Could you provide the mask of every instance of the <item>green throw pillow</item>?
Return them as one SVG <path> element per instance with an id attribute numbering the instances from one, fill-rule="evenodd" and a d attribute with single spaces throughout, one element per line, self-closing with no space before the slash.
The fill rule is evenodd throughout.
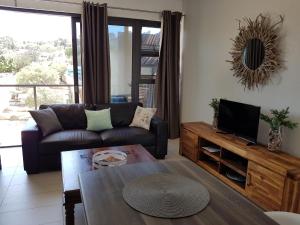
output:
<path id="1" fill-rule="evenodd" d="M 94 131 L 99 131 L 113 128 L 111 121 L 110 108 L 106 109 L 100 110 L 99 111 L 95 111 L 85 110 L 86 115 L 87 119 L 87 130 Z"/>

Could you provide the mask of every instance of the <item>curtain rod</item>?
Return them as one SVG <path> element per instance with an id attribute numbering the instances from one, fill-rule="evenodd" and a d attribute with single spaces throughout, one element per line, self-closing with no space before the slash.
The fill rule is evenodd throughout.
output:
<path id="1" fill-rule="evenodd" d="M 107 8 L 112 9 L 118 10 L 131 11 L 141 12 L 146 13 L 161 14 L 163 12 L 159 11 L 145 10 L 141 9 L 131 8 L 121 7 L 107 6 Z M 47 2 L 51 2 L 65 4 L 78 5 L 82 5 L 82 3 L 72 2 L 56 0 L 38 0 L 40 1 Z M 15 3 L 17 7 L 17 0 L 15 0 Z M 181 16 L 185 16 L 184 14 Z"/>

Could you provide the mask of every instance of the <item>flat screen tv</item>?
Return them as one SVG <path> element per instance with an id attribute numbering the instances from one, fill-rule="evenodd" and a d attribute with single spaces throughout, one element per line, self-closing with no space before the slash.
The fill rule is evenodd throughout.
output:
<path id="1" fill-rule="evenodd" d="M 257 138 L 258 130 L 260 115 L 260 107 L 255 106 L 227 100 L 221 99 L 219 104 L 218 123 L 218 129 L 225 132 L 234 134 L 235 135 L 247 140 L 252 143 L 257 143 Z"/>

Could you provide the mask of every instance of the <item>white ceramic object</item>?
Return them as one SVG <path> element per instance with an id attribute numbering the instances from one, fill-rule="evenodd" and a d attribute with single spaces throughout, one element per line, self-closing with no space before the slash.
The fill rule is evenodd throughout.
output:
<path id="1" fill-rule="evenodd" d="M 270 212 L 265 212 L 265 214 L 271 218 L 276 222 L 281 225 L 300 225 L 300 214 L 293 213 L 289 212 L 276 211 L 272 211 Z"/>
<path id="2" fill-rule="evenodd" d="M 98 152 L 94 154 L 92 160 L 94 169 L 95 168 L 100 168 L 103 166 L 120 166 L 126 164 L 127 160 L 127 156 L 126 153 L 120 151 L 112 150 L 108 150 L 104 151 Z"/>

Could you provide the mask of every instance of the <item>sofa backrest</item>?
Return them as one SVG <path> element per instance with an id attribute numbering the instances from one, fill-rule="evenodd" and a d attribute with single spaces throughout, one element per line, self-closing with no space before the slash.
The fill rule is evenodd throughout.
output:
<path id="1" fill-rule="evenodd" d="M 86 105 L 82 104 L 54 104 L 52 105 L 42 105 L 41 104 L 40 109 L 44 109 L 48 107 L 52 108 L 53 110 L 56 114 L 62 126 L 65 130 L 74 129 L 86 129 L 87 125 L 87 119 L 84 110 Z"/>
<path id="2" fill-rule="evenodd" d="M 39 109 L 44 109 L 48 107 L 52 108 L 56 114 L 63 128 L 67 130 L 72 129 L 86 129 L 87 125 L 87 120 L 86 115 L 84 111 L 85 109 L 92 110 L 99 110 L 107 108 L 111 108 L 111 115 L 112 125 L 115 127 L 119 127 L 128 126 L 132 121 L 137 105 L 143 106 L 139 103 L 113 103 L 111 104 L 106 104 L 96 105 L 92 107 L 88 107 L 83 104 L 63 104 L 41 105 Z"/>
<path id="3" fill-rule="evenodd" d="M 111 104 L 107 104 L 97 105 L 95 106 L 95 110 L 99 110 L 107 108 L 111 108 L 111 115 L 112 125 L 115 127 L 120 127 L 129 126 L 133 119 L 135 111 L 138 105 L 141 106 L 143 105 L 140 103 L 113 103 Z"/>

